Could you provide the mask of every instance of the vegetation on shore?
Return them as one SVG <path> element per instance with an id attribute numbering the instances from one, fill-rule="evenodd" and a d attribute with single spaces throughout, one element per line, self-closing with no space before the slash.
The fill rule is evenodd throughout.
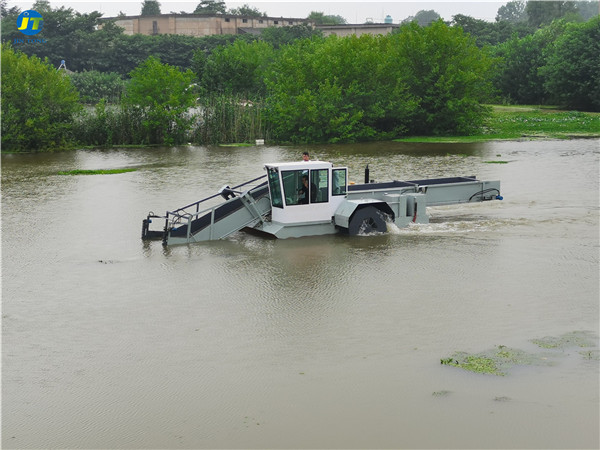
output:
<path id="1" fill-rule="evenodd" d="M 503 21 L 492 24 L 459 15 L 451 22 L 405 23 L 392 34 L 325 38 L 311 27 L 285 27 L 265 30 L 260 37 L 125 36 L 120 28 L 108 23 L 100 30 L 94 28 L 101 14 L 79 15 L 65 8 L 53 9 L 43 0 L 34 6 L 42 10 L 47 23 L 43 32 L 53 38 L 45 44 L 17 45 L 5 39 L 19 34 L 12 22 L 17 11 L 2 11 L 2 152 L 41 151 L 85 146 L 97 147 L 194 144 L 228 144 L 263 139 L 268 143 L 328 143 L 385 140 L 460 142 L 502 139 L 599 137 L 598 113 L 577 111 L 600 111 L 600 15 L 584 21 L 583 16 L 558 14 L 549 2 L 527 2 L 530 23 Z M 62 29 L 87 30 L 85 52 L 91 52 L 84 65 L 80 54 L 74 55 L 77 73 L 58 72 L 43 55 L 56 58 L 59 43 L 78 42 L 82 36 L 55 30 L 57 22 Z M 557 104 L 557 109 L 490 107 L 496 104 Z"/>
<path id="2" fill-rule="evenodd" d="M 492 105 L 492 112 L 485 125 L 477 134 L 466 136 L 434 137 L 422 136 L 412 136 L 395 140 L 401 142 L 479 142 L 496 140 L 561 139 L 584 138 L 600 138 L 600 113 L 588 113 L 576 111 L 565 111 L 554 108 L 547 108 L 513 105 L 515 106 Z"/>

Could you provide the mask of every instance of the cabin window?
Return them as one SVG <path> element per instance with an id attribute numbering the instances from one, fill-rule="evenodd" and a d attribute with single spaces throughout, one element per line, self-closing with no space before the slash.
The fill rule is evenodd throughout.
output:
<path id="1" fill-rule="evenodd" d="M 332 169 L 332 196 L 341 195 L 345 195 L 347 190 L 347 171 L 344 167 L 344 169 Z"/>
<path id="2" fill-rule="evenodd" d="M 289 171 L 282 171 L 283 186 L 285 198 L 285 202 L 287 206 L 290 206 L 303 204 L 307 204 L 310 197 L 310 185 L 308 191 L 304 186 L 303 177 L 309 178 L 309 170 L 291 170 Z"/>
<path id="3" fill-rule="evenodd" d="M 282 171 L 283 187 L 286 206 L 299 205 L 313 203 L 325 203 L 329 201 L 329 182 L 327 169 L 311 170 L 302 169 L 302 170 Z"/>
<path id="4" fill-rule="evenodd" d="M 311 184 L 310 182 L 311 196 L 311 203 L 323 203 L 328 202 L 328 169 L 323 169 L 319 170 L 310 170 L 310 176 Z"/>
<path id="5" fill-rule="evenodd" d="M 271 198 L 271 203 L 273 207 L 283 208 L 283 204 L 280 185 L 279 180 L 279 172 L 273 168 L 268 168 L 268 177 L 269 187 Z"/>
<path id="6" fill-rule="evenodd" d="M 242 19 L 243 24 L 244 23 L 248 23 L 248 19 Z"/>

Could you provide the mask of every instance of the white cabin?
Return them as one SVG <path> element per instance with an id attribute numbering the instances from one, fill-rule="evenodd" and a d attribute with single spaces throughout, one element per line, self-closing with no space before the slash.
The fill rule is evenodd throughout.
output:
<path id="1" fill-rule="evenodd" d="M 272 211 L 271 221 L 275 223 L 288 224 L 319 222 L 331 222 L 335 212 L 346 196 L 348 183 L 347 178 L 348 171 L 346 167 L 338 167 L 334 168 L 332 163 L 324 161 L 303 161 L 287 163 L 266 164 Z M 308 193 L 304 187 L 303 179 L 308 179 Z"/>

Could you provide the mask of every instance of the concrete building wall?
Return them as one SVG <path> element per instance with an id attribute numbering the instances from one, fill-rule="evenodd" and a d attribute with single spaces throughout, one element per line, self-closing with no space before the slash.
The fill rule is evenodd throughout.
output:
<path id="1" fill-rule="evenodd" d="M 116 25 L 122 27 L 127 35 L 140 34 L 148 35 L 163 34 L 174 34 L 200 37 L 213 35 L 236 34 L 252 29 L 260 29 L 270 27 L 292 26 L 304 24 L 313 25 L 305 19 L 290 18 L 254 17 L 245 17 L 229 15 L 217 15 L 213 16 L 190 14 L 167 14 L 154 16 L 132 16 L 117 18 L 108 18 L 103 20 L 114 20 Z M 360 36 L 364 34 L 379 35 L 389 34 L 400 25 L 385 23 L 383 24 L 368 24 L 322 25 L 316 26 L 326 36 L 333 34 L 341 37 L 353 35 Z"/>
<path id="2" fill-rule="evenodd" d="M 364 34 L 379 35 L 383 35 L 390 34 L 394 29 L 399 27 L 399 25 L 389 24 L 355 24 L 357 25 L 348 24 L 346 25 L 320 25 L 316 27 L 322 31 L 324 36 L 328 36 L 334 34 L 340 37 L 343 37 L 353 35 L 360 36 Z"/>
<path id="3" fill-rule="evenodd" d="M 239 34 L 239 28 L 261 28 L 310 24 L 307 20 L 294 18 L 246 17 L 223 15 L 213 16 L 186 14 L 169 14 L 157 16 L 132 16 L 117 18 L 109 18 L 105 20 L 114 20 L 116 25 L 123 28 L 126 35 L 141 34 L 147 35 L 162 34 L 175 34 L 195 36 L 199 37 L 212 35 L 233 34 Z"/>

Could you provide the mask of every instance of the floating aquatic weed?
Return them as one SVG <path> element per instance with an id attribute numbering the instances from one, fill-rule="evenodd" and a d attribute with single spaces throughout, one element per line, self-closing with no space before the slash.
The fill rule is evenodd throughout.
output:
<path id="1" fill-rule="evenodd" d="M 79 169 L 68 171 L 62 171 L 58 172 L 58 175 L 87 175 L 110 174 L 117 174 L 131 172 L 138 170 L 134 168 L 129 168 L 127 169 L 116 169 L 94 170 L 85 170 Z"/>
<path id="2" fill-rule="evenodd" d="M 575 331 L 573 332 L 567 333 L 557 337 L 549 336 L 539 339 L 533 339 L 531 342 L 542 348 L 551 349 L 565 349 L 571 347 L 597 347 L 597 338 L 590 333 L 585 331 Z"/>
<path id="3" fill-rule="evenodd" d="M 496 361 L 492 358 L 483 354 L 473 355 L 469 355 L 465 353 L 456 354 L 456 359 L 454 363 L 449 365 L 454 365 L 463 369 L 477 373 L 491 374 L 500 376 L 504 376 L 505 374 L 499 367 Z"/>
<path id="4" fill-rule="evenodd" d="M 513 366 L 518 365 L 549 365 L 548 360 L 543 357 L 527 353 L 522 350 L 509 348 L 505 346 L 501 345 L 496 348 L 488 351 L 476 354 L 470 354 L 463 352 L 457 352 L 452 357 L 441 360 L 441 364 L 455 366 L 471 372 L 501 376 L 507 375 L 507 370 Z"/>
<path id="5" fill-rule="evenodd" d="M 219 144 L 219 147 L 250 147 L 254 145 L 255 144 L 247 143 L 231 143 L 229 144 Z"/>

